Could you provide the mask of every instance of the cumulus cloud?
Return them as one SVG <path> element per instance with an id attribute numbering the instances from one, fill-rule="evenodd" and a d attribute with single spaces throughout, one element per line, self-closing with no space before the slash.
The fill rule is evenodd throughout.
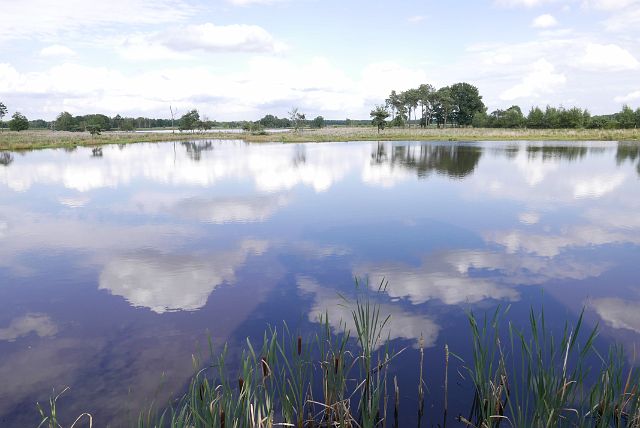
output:
<path id="1" fill-rule="evenodd" d="M 187 25 L 160 32 L 144 33 L 137 33 L 125 36 L 113 42 L 115 48 L 120 55 L 130 60 L 188 59 L 193 57 L 189 54 L 200 52 L 219 53 L 225 52 L 264 53 L 279 52 L 285 50 L 287 45 L 278 41 L 265 29 L 256 25 L 218 25 L 210 23 Z"/>
<path id="2" fill-rule="evenodd" d="M 557 25 L 558 23 L 557 19 L 553 15 L 549 14 L 544 14 L 537 17 L 533 20 L 531 24 L 533 28 L 549 28 Z"/>
<path id="3" fill-rule="evenodd" d="M 635 70 L 640 66 L 640 62 L 627 50 L 615 44 L 602 44 L 590 43 L 585 48 L 585 52 L 580 61 L 580 65 L 589 69 L 604 71 L 614 71 Z"/>
<path id="4" fill-rule="evenodd" d="M 55 335 L 59 331 L 57 327 L 50 317 L 44 314 L 32 313 L 25 314 L 27 315 L 12 319 L 8 327 L 4 328 L 0 328 L 0 341 L 14 341 L 21 337 L 34 333 L 40 337 L 46 337 Z"/>
<path id="5" fill-rule="evenodd" d="M 40 55 L 44 57 L 62 57 L 75 56 L 76 52 L 69 47 L 62 45 L 56 44 L 45 47 L 40 51 Z"/>
<path id="6" fill-rule="evenodd" d="M 541 59 L 532 64 L 532 70 L 522 78 L 521 82 L 505 91 L 501 94 L 500 98 L 507 101 L 531 97 L 540 97 L 542 94 L 551 92 L 565 84 L 567 80 L 566 76 L 562 73 L 556 71 L 555 66 L 545 59 Z"/>
<path id="7" fill-rule="evenodd" d="M 5 2 L 2 7 L 3 24 L 0 28 L 0 41 L 18 38 L 29 38 L 50 37 L 62 33 L 68 33 L 72 31 L 95 31 L 97 26 L 101 28 L 122 25 L 144 25 L 170 23 L 178 22 L 193 14 L 195 9 L 183 0 L 112 0 L 108 2 L 95 2 L 71 0 L 62 0 L 54 2 L 47 0 L 24 0 L 20 2 Z"/>
<path id="8" fill-rule="evenodd" d="M 628 93 L 625 95 L 616 96 L 614 99 L 616 103 L 626 103 L 635 101 L 640 99 L 640 90 L 636 90 Z"/>

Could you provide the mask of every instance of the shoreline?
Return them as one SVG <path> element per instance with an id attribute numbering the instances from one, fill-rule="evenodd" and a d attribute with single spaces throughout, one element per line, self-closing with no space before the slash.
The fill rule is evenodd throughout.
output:
<path id="1" fill-rule="evenodd" d="M 415 128 L 388 128 L 378 134 L 375 128 L 336 128 L 308 129 L 298 132 L 294 131 L 261 135 L 255 135 L 248 132 L 167 133 L 138 132 L 134 133 L 108 132 L 93 137 L 87 132 L 74 132 L 39 130 L 17 132 L 9 131 L 0 132 L 0 151 L 19 151 L 52 148 L 67 148 L 79 146 L 96 146 L 110 144 L 128 144 L 150 142 L 186 141 L 207 139 L 222 140 L 242 140 L 248 142 L 279 142 L 283 143 L 371 141 L 568 141 L 619 141 L 640 142 L 640 129 L 591 130 L 587 129 L 514 129 L 470 128 L 425 129 Z"/>

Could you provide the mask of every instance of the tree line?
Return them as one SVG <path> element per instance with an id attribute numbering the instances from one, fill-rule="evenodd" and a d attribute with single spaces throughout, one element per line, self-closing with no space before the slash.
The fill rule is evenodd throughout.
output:
<path id="1" fill-rule="evenodd" d="M 514 105 L 504 110 L 498 109 L 488 113 L 477 87 L 462 81 L 456 84 L 438 89 L 429 84 L 422 84 L 417 88 L 399 92 L 393 90 L 383 104 L 377 105 L 370 113 L 372 123 L 379 131 L 388 126 L 404 127 L 413 123 L 421 127 L 472 126 L 478 128 L 518 128 L 541 129 L 627 129 L 640 127 L 640 107 L 635 111 L 627 105 L 623 105 L 621 111 L 613 114 L 592 116 L 587 109 L 576 107 L 569 108 L 548 106 L 543 110 L 538 106 L 532 107 L 525 117 L 520 106 Z"/>
<path id="2" fill-rule="evenodd" d="M 471 124 L 475 127 L 496 128 L 560 129 L 623 129 L 640 128 L 640 108 L 634 110 L 627 105 L 623 105 L 621 111 L 614 114 L 592 116 L 588 110 L 577 107 L 568 108 L 547 106 L 544 110 L 537 106 L 531 108 L 526 117 L 519 106 L 515 105 L 505 110 L 498 109 L 489 114 L 482 112 L 475 116 Z"/>

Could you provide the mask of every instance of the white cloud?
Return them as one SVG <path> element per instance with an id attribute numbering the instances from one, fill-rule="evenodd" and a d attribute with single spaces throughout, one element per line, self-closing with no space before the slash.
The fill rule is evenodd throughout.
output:
<path id="1" fill-rule="evenodd" d="M 12 320 L 7 328 L 0 328 L 0 341 L 14 341 L 19 338 L 26 336 L 31 333 L 35 333 L 40 337 L 46 337 L 55 335 L 58 331 L 57 327 L 53 322 L 49 316 L 43 314 L 33 313 L 29 313 L 25 315 Z"/>
<path id="2" fill-rule="evenodd" d="M 40 50 L 40 56 L 47 57 L 64 57 L 75 56 L 76 52 L 68 47 L 63 45 L 55 44 L 56 45 L 51 45 L 44 48 Z"/>
<path id="3" fill-rule="evenodd" d="M 532 22 L 531 26 L 534 28 L 549 28 L 557 25 L 558 23 L 557 19 L 553 15 L 549 14 L 544 14 L 535 18 Z"/>
<path id="4" fill-rule="evenodd" d="M 602 44 L 590 43 L 586 46 L 584 55 L 580 59 L 579 64 L 589 69 L 601 71 L 614 71 L 635 70 L 640 66 L 640 62 L 627 50 L 615 44 Z"/>
<path id="5" fill-rule="evenodd" d="M 625 95 L 617 96 L 614 98 L 615 102 L 620 103 L 626 103 L 635 101 L 639 99 L 640 99 L 640 90 L 636 90 L 629 93 Z"/>
<path id="6" fill-rule="evenodd" d="M 194 8 L 181 0 L 111 0 L 107 2 L 99 1 L 63 0 L 52 2 L 48 0 L 25 0 L 18 2 L 3 2 L 2 9 L 3 24 L 0 28 L 0 41 L 18 38 L 30 38 L 51 37 L 61 33 L 67 33 L 80 30 L 87 31 L 94 31 L 99 27 L 112 27 L 116 25 L 152 25 L 179 22 L 194 13 Z"/>
<path id="7" fill-rule="evenodd" d="M 541 59 L 532 64 L 532 70 L 522 78 L 521 82 L 505 91 L 499 96 L 503 100 L 510 101 L 523 98 L 538 97 L 542 94 L 549 93 L 564 85 L 567 80 L 564 74 L 556 71 L 555 66 L 545 59 Z"/>

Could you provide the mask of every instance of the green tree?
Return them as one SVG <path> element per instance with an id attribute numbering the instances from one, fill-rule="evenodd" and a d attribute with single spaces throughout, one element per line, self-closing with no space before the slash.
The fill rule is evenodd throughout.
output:
<path id="1" fill-rule="evenodd" d="M 199 125 L 200 119 L 199 113 L 195 108 L 182 116 L 179 121 L 179 130 L 181 131 L 188 130 L 192 131 L 196 129 Z"/>
<path id="2" fill-rule="evenodd" d="M 457 111 L 456 118 L 459 125 L 466 126 L 471 125 L 474 115 L 478 113 L 487 110 L 477 87 L 465 82 L 453 84 L 450 88 L 450 97 L 451 95 L 453 105 L 458 107 L 453 111 Z"/>
<path id="3" fill-rule="evenodd" d="M 7 114 L 7 108 L 1 101 L 0 103 L 0 129 L 4 128 L 3 127 L 2 125 L 2 121 L 3 117 Z"/>
<path id="4" fill-rule="evenodd" d="M 490 121 L 489 117 L 486 112 L 480 112 L 476 114 L 475 114 L 472 121 L 472 126 L 475 128 L 485 128 L 490 127 Z"/>
<path id="5" fill-rule="evenodd" d="M 386 124 L 386 120 L 389 116 L 389 113 L 386 108 L 382 105 L 378 105 L 375 109 L 370 112 L 370 116 L 372 117 L 372 124 L 377 127 L 378 133 L 385 128 Z"/>
<path id="6" fill-rule="evenodd" d="M 547 106 L 544 113 L 544 128 L 548 128 L 553 129 L 559 128 L 560 124 L 559 110 L 554 107 Z"/>
<path id="7" fill-rule="evenodd" d="M 29 127 L 29 121 L 24 115 L 19 112 L 15 112 L 12 116 L 12 118 L 9 122 L 9 129 L 13 131 L 18 131 L 27 130 Z"/>
<path id="8" fill-rule="evenodd" d="M 435 93 L 435 89 L 432 85 L 428 84 L 421 84 L 417 90 L 418 91 L 420 108 L 421 108 L 421 116 L 420 123 L 421 127 L 426 127 L 430 124 L 433 113 L 433 94 Z"/>
<path id="9" fill-rule="evenodd" d="M 325 126 L 325 119 L 321 116 L 317 116 L 316 118 L 312 120 L 311 125 L 310 123 L 311 128 L 324 128 Z"/>
<path id="10" fill-rule="evenodd" d="M 545 127 L 545 115 L 543 111 L 537 106 L 531 108 L 527 117 L 527 128 L 538 129 Z"/>
<path id="11" fill-rule="evenodd" d="M 56 119 L 55 124 L 55 129 L 63 131 L 77 131 L 77 124 L 73 116 L 69 113 L 65 111 L 59 114 Z"/>
<path id="12" fill-rule="evenodd" d="M 451 91 L 449 87 L 444 87 L 439 89 L 436 92 L 434 96 L 434 115 L 437 121 L 438 127 L 442 126 L 446 127 L 447 122 L 449 119 L 454 107 L 454 101 L 451 95 Z"/>
<path id="13" fill-rule="evenodd" d="M 410 127 L 411 116 L 412 117 L 411 113 L 414 112 L 413 116 L 415 120 L 415 111 L 419 105 L 421 96 L 420 97 L 420 92 L 416 89 L 410 89 L 401 93 L 401 99 L 403 100 L 408 113 L 408 123 Z"/>
<path id="14" fill-rule="evenodd" d="M 306 115 L 300 112 L 298 108 L 294 107 L 289 113 L 289 118 L 293 127 L 296 132 L 302 127 L 304 126 L 304 123 L 306 119 Z"/>
<path id="15" fill-rule="evenodd" d="M 567 109 L 562 108 L 558 110 L 559 120 L 559 127 L 561 128 L 568 129 L 583 128 L 585 124 L 585 111 L 588 115 L 588 112 L 576 107 L 571 108 L 567 110 Z"/>
<path id="16" fill-rule="evenodd" d="M 634 116 L 635 114 L 635 120 L 636 128 L 640 128 L 640 107 L 635 111 Z M 640 164 L 639 165 L 640 167 Z"/>
<path id="17" fill-rule="evenodd" d="M 624 129 L 634 128 L 636 125 L 636 119 L 634 111 L 627 105 L 624 105 L 619 113 L 616 114 L 616 118 L 620 127 Z"/>

